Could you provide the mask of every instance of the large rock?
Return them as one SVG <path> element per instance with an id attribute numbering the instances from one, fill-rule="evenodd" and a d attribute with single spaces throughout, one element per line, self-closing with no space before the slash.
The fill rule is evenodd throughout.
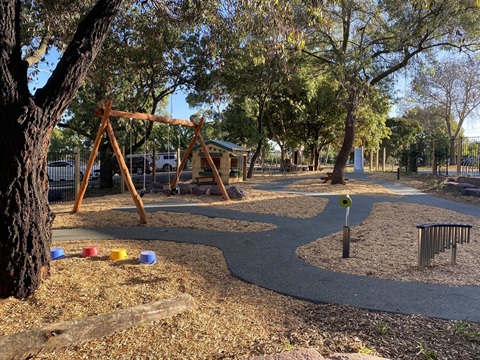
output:
<path id="1" fill-rule="evenodd" d="M 205 193 L 207 189 L 208 188 L 202 187 L 204 186 L 200 186 L 192 188 L 192 194 L 197 195 L 205 195 Z"/>
<path id="2" fill-rule="evenodd" d="M 386 358 L 363 354 L 352 353 L 348 354 L 338 353 L 325 357 L 319 354 L 316 350 L 312 349 L 303 349 L 299 350 L 295 350 L 271 355 L 251 357 L 246 360 L 390 360 Z"/>
<path id="3" fill-rule="evenodd" d="M 469 196 L 471 196 L 480 197 L 480 189 L 474 188 L 467 188 L 463 190 L 463 194 Z"/>
<path id="4" fill-rule="evenodd" d="M 245 199 L 248 197 L 248 193 L 244 190 L 236 186 L 231 186 L 226 189 L 227 193 L 231 199 Z"/>
<path id="5" fill-rule="evenodd" d="M 151 192 L 151 190 L 164 190 L 164 185 L 158 182 L 152 182 L 148 184 L 147 183 L 146 190 L 147 192 Z"/>
<path id="6" fill-rule="evenodd" d="M 480 188 L 480 177 L 470 177 L 460 176 L 457 178 L 457 182 L 462 183 L 466 183 L 473 184 L 475 187 Z"/>

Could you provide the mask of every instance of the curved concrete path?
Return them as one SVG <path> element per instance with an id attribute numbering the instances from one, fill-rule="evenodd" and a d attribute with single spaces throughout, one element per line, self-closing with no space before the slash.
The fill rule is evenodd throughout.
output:
<path id="1" fill-rule="evenodd" d="M 145 205 L 147 212 L 163 210 L 242 220 L 272 223 L 278 225 L 276 229 L 258 233 L 240 233 L 172 228 L 136 227 L 112 227 L 85 229 L 54 230 L 53 240 L 133 239 L 144 240 L 162 240 L 214 246 L 222 250 L 230 271 L 239 278 L 277 292 L 315 303 L 330 303 L 348 305 L 371 310 L 407 314 L 416 314 L 445 319 L 480 322 L 480 286 L 451 286 L 393 281 L 364 276 L 343 274 L 321 269 L 304 262 L 295 255 L 296 248 L 343 229 L 346 211 L 337 204 L 339 195 L 310 193 L 306 195 L 326 197 L 330 200 L 325 210 L 315 218 L 299 219 L 270 215 L 238 212 L 191 205 L 174 199 L 158 204 Z M 475 216 L 480 216 L 480 207 L 457 203 L 424 194 L 402 184 L 375 181 L 398 193 L 403 194 L 404 198 L 352 196 L 353 204 L 350 213 L 350 226 L 356 225 L 369 215 L 375 202 L 410 202 L 436 206 Z M 286 177 L 269 183 L 259 184 L 257 188 L 281 192 L 288 183 L 308 178 Z M 368 179 L 365 174 L 349 174 L 349 178 Z M 123 210 L 135 212 L 134 207 Z"/>

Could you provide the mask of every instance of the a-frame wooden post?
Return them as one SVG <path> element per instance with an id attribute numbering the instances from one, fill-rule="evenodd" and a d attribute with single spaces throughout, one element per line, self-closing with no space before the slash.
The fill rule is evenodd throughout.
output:
<path id="1" fill-rule="evenodd" d="M 203 126 L 204 120 L 204 118 L 201 118 L 199 123 L 197 124 L 194 123 L 195 127 L 194 132 L 194 134 L 190 141 L 188 146 L 183 156 L 182 157 L 180 164 L 181 165 L 177 167 L 177 170 L 176 175 L 171 184 L 171 186 L 170 190 L 173 190 L 176 186 L 179 181 L 180 177 L 180 175 L 186 163 L 188 157 L 194 145 L 195 145 L 196 139 Z"/>
<path id="2" fill-rule="evenodd" d="M 101 139 L 107 125 L 112 105 L 112 101 L 108 101 L 105 107 L 100 127 L 97 133 L 94 143 L 92 151 L 89 158 L 84 176 L 80 186 L 79 192 L 77 193 L 76 198 L 72 212 L 75 213 L 79 211 L 81 204 L 87 188 L 91 170 L 93 166 L 94 161 L 99 149 Z"/>
<path id="3" fill-rule="evenodd" d="M 108 135 L 124 179 L 137 209 L 141 223 L 147 223 L 147 218 L 143 202 L 137 192 L 132 180 L 127 166 L 114 134 L 114 132 L 109 120 L 109 116 L 124 117 L 184 126 L 195 127 L 194 134 L 190 142 L 187 150 L 183 156 L 170 190 L 174 189 L 179 180 L 181 172 L 186 163 L 187 159 L 197 140 L 199 141 L 208 163 L 214 173 L 214 177 L 222 193 L 222 197 L 226 200 L 230 200 L 224 184 L 202 137 L 200 132 L 203 126 L 204 121 L 203 117 L 198 124 L 186 120 L 174 119 L 153 115 L 112 110 L 112 101 L 109 100 L 105 106 L 102 106 L 94 112 L 96 116 L 102 117 L 102 121 L 93 146 L 81 186 L 76 198 L 72 212 L 74 213 L 79 211 L 84 196 L 88 185 L 88 182 L 95 158 L 98 152 L 102 135 L 106 131 Z"/>
<path id="4" fill-rule="evenodd" d="M 115 154 L 122 173 L 122 176 L 125 180 L 125 182 L 137 209 L 137 212 L 140 218 L 140 223 L 147 224 L 147 218 L 143 202 L 141 198 L 137 192 L 132 180 L 130 173 L 124 159 L 120 148 L 116 139 L 110 122 L 108 122 L 106 128 L 107 133 L 108 135 Z"/>
<path id="5" fill-rule="evenodd" d="M 212 159 L 200 132 L 203 126 L 204 118 L 201 118 L 200 122 L 195 125 L 194 135 L 191 140 L 182 158 L 180 166 L 177 168 L 177 172 L 175 177 L 171 185 L 171 190 L 173 190 L 177 184 L 182 170 L 187 159 L 195 144 L 196 140 L 198 140 L 203 150 L 208 163 L 214 174 L 214 177 L 222 193 L 222 197 L 226 200 L 230 200 L 230 199 L 219 173 Z"/>
<path id="6" fill-rule="evenodd" d="M 147 218 L 143 202 L 138 194 L 136 190 L 116 139 L 112 128 L 109 119 L 112 103 L 111 101 L 108 101 L 104 109 L 102 117 L 102 122 L 96 137 L 92 151 L 90 155 L 89 159 L 82 183 L 73 208 L 72 212 L 78 212 L 82 202 L 88 184 L 88 180 L 95 158 L 98 153 L 101 137 L 106 129 L 108 135 L 123 176 L 133 200 L 136 206 L 140 221 L 143 224 L 147 223 Z"/>
<path id="7" fill-rule="evenodd" d="M 209 165 L 212 170 L 218 185 L 222 193 L 223 198 L 228 201 L 229 199 L 230 201 L 229 196 L 226 190 L 224 185 L 217 168 L 214 163 L 213 160 L 210 155 L 207 147 L 200 133 L 198 135 L 198 139 L 199 141 L 206 158 Z"/>

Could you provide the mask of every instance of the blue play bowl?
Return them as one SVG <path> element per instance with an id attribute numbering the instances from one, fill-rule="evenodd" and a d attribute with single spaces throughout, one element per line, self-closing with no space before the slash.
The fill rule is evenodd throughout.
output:
<path id="1" fill-rule="evenodd" d="M 140 255 L 139 262 L 139 263 L 144 264 L 152 264 L 156 262 L 157 260 L 156 255 L 154 251 L 142 251 Z"/>
<path id="2" fill-rule="evenodd" d="M 66 256 L 63 248 L 59 247 L 61 248 L 51 248 L 50 252 L 50 256 L 52 260 L 60 259 L 65 257 Z"/>

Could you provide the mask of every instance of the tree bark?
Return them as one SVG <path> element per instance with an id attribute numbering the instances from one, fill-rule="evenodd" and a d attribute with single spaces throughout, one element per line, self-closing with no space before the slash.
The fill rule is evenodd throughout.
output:
<path id="1" fill-rule="evenodd" d="M 38 288 L 41 282 L 49 273 L 49 253 L 52 233 L 51 229 L 54 216 L 50 210 L 48 202 L 48 178 L 46 172 L 46 161 L 49 133 L 41 124 L 48 121 L 47 116 L 40 109 L 33 106 L 24 107 L 25 114 L 16 114 L 19 104 L 15 104 L 6 111 L 8 107 L 4 107 L 2 112 L 7 118 L 18 120 L 4 123 L 0 143 L 2 170 L 0 181 L 1 196 L 0 205 L 0 298 L 12 296 L 19 298 L 25 298 Z M 25 129 L 21 124 L 27 125 Z"/>
<path id="2" fill-rule="evenodd" d="M 353 146 L 354 145 L 355 131 L 356 114 L 358 107 L 358 96 L 355 92 L 349 93 L 349 100 L 346 106 L 347 113 L 345 123 L 345 130 L 343 143 L 334 166 L 331 184 L 345 184 L 344 176 L 345 172 L 346 165 Z"/>
<path id="3" fill-rule="evenodd" d="M 153 322 L 172 317 L 185 311 L 196 307 L 194 300 L 188 293 L 176 297 L 121 310 L 114 313 L 104 314 L 58 323 L 49 324 L 43 327 L 0 337 L 0 346 L 2 350 L 2 358 L 6 359 L 32 356 L 40 352 L 48 352 L 86 342 L 92 339 L 105 337 L 141 324 Z"/>
<path id="4" fill-rule="evenodd" d="M 0 176 L 0 298 L 10 297 L 25 298 L 31 295 L 40 285 L 42 280 L 49 275 L 50 247 L 51 243 L 53 215 L 48 205 L 48 180 L 46 168 L 46 158 L 52 132 L 60 117 L 74 96 L 106 35 L 110 24 L 123 0 L 100 0 L 79 25 L 71 43 L 44 88 L 39 89 L 33 97 L 28 90 L 27 72 L 28 63 L 21 59 L 20 22 L 20 11 L 21 1 L 3 1 L 0 13 L 0 102 L 1 123 L 0 142 L 0 162 L 2 166 L 2 176 Z"/>

